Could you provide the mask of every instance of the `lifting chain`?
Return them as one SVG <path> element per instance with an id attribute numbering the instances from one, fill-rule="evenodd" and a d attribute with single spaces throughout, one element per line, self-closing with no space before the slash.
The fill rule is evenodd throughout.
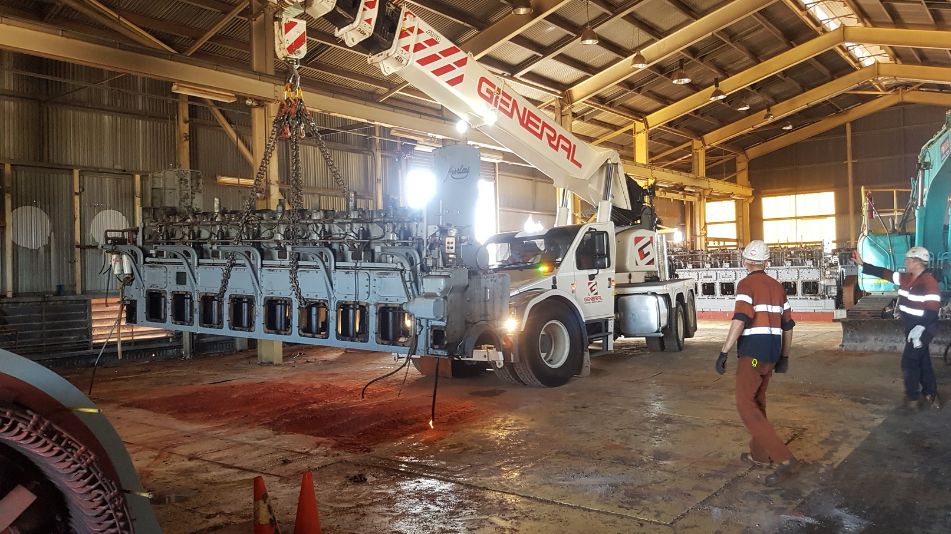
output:
<path id="1" fill-rule="evenodd" d="M 259 165 L 239 223 L 239 233 L 234 236 L 233 244 L 238 244 L 247 232 L 247 227 L 256 206 L 257 199 L 265 195 L 265 184 L 272 155 L 279 139 L 287 139 L 290 145 L 290 193 L 286 196 L 289 205 L 284 215 L 288 222 L 285 228 L 285 241 L 290 244 L 296 244 L 307 234 L 300 224 L 301 213 L 304 208 L 304 198 L 300 141 L 309 134 L 316 140 L 319 151 L 336 185 L 348 200 L 350 196 L 350 191 L 337 166 L 313 117 L 303 102 L 298 63 L 293 60 L 289 63 L 290 75 L 284 87 L 284 96 L 264 147 L 263 158 Z M 299 253 L 290 253 L 289 277 L 295 296 L 301 306 L 306 304 L 298 280 Z M 235 253 L 229 253 L 222 274 L 222 282 L 217 295 L 218 300 L 223 300 L 230 281 L 230 277 L 237 260 Z"/>

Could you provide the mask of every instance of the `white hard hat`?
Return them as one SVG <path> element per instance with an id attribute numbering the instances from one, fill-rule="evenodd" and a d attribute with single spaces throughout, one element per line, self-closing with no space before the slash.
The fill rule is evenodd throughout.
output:
<path id="1" fill-rule="evenodd" d="M 928 250 L 924 247 L 918 246 L 914 246 L 909 249 L 906 253 L 906 258 L 916 258 L 926 263 L 930 262 L 930 254 Z"/>
<path id="2" fill-rule="evenodd" d="M 767 261 L 770 257 L 769 249 L 765 242 L 761 240 L 753 240 L 744 248 L 742 255 L 744 259 L 758 262 Z"/>

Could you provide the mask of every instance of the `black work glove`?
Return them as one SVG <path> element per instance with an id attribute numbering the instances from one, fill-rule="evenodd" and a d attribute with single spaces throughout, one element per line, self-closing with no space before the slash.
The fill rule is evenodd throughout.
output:
<path id="1" fill-rule="evenodd" d="M 718 374 L 723 375 L 726 371 L 726 367 L 727 363 L 728 353 L 724 352 L 720 352 L 715 364 L 715 369 Z"/>
<path id="2" fill-rule="evenodd" d="M 781 356 L 777 363 L 774 367 L 774 371 L 777 373 L 786 373 L 788 369 L 789 362 L 788 356 Z"/>

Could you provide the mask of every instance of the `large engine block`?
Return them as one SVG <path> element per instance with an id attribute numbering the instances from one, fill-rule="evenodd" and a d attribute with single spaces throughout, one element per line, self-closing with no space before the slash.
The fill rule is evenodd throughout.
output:
<path id="1" fill-rule="evenodd" d="M 157 209 L 142 229 L 109 231 L 104 249 L 113 254 L 114 271 L 125 283 L 126 322 L 180 331 L 393 352 L 470 358 L 477 342 L 502 347 L 498 334 L 508 316 L 509 275 L 487 271 L 484 249 L 472 238 L 472 225 L 457 226 L 459 213 L 470 220 L 473 210 L 458 203 L 474 203 L 475 195 L 460 195 L 456 182 L 450 194 L 438 200 L 438 212 L 404 209 L 327 211 L 314 209 L 198 212 L 180 208 Z"/>

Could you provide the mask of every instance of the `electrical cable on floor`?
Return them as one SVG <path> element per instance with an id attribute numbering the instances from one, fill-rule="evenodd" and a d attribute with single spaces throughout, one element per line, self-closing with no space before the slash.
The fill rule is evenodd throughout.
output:
<path id="1" fill-rule="evenodd" d="M 431 414 L 431 418 L 429 422 L 430 429 L 434 428 L 435 415 L 436 411 L 436 404 L 438 384 L 439 374 L 439 368 L 440 362 L 443 358 L 436 358 L 436 364 L 435 375 L 433 392 L 432 397 Z"/>

